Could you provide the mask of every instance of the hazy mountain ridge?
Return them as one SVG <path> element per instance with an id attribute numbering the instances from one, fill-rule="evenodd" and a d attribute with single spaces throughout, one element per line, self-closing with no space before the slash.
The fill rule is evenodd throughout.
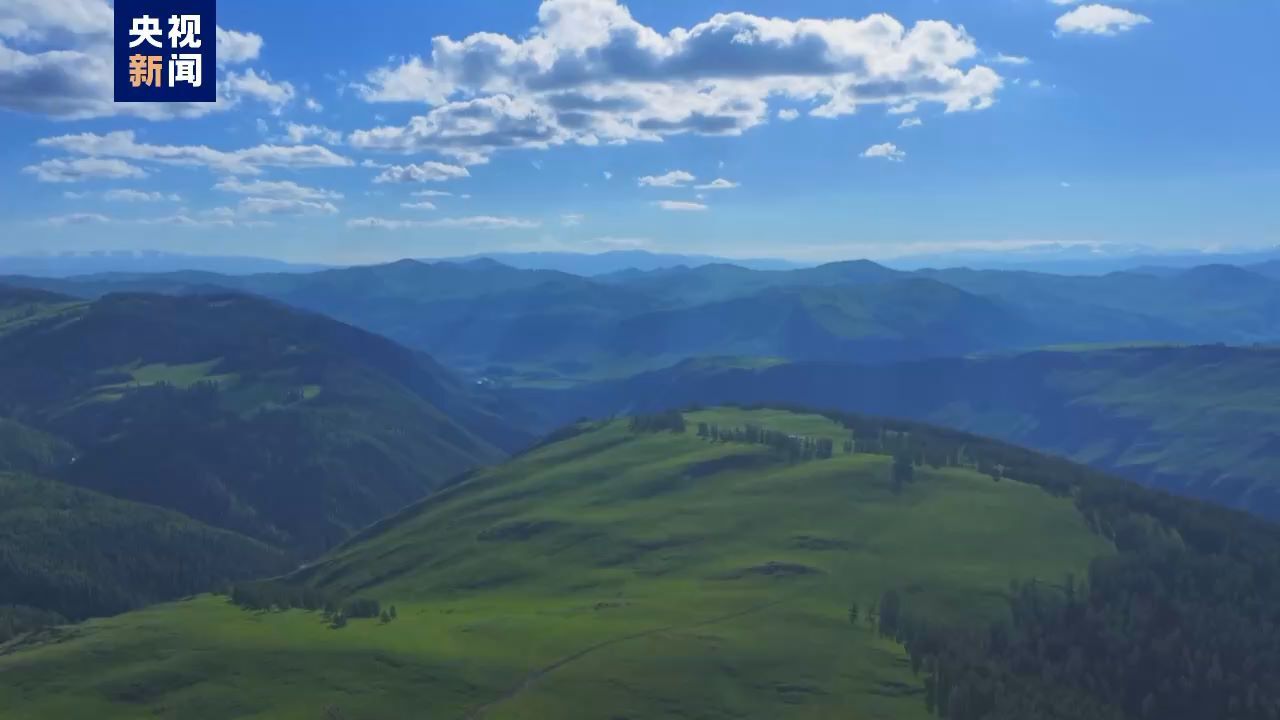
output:
<path id="1" fill-rule="evenodd" d="M 473 375 L 528 381 L 551 379 L 567 382 L 653 369 L 700 354 L 753 354 L 803 360 L 898 361 L 1060 344 L 1148 341 L 1253 343 L 1280 340 L 1280 281 L 1241 267 L 1208 266 L 1167 274 L 1117 273 L 1101 276 L 1063 276 L 1024 272 L 955 269 L 901 272 L 862 260 L 787 271 L 757 271 L 724 264 L 625 272 L 590 278 L 549 270 L 518 270 L 487 259 L 462 263 L 424 263 L 412 261 L 307 274 L 274 274 L 237 277 L 193 273 L 90 276 L 70 279 L 8 278 L 15 284 L 89 297 L 124 289 L 174 293 L 208 293 L 220 286 L 257 294 L 330 315 L 424 351 Z"/>

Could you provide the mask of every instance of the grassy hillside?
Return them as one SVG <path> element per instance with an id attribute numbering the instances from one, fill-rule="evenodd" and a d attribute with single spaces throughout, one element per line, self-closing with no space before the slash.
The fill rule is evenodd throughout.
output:
<path id="1" fill-rule="evenodd" d="M 869 610 L 887 590 L 898 589 L 938 618 L 979 623 L 1000 617 L 1010 580 L 1036 577 L 1054 582 L 1113 551 L 1066 498 L 1020 482 L 997 482 L 973 468 L 919 466 L 911 480 L 895 492 L 891 457 L 867 452 L 793 462 L 766 446 L 737 442 L 711 443 L 695 435 L 699 422 L 742 429 L 748 424 L 840 442 L 850 431 L 821 416 L 771 411 L 716 410 L 687 415 L 688 433 L 634 432 L 625 420 L 580 428 L 501 467 L 484 471 L 371 529 L 288 581 L 329 595 L 373 597 L 398 609 L 395 621 L 353 620 L 337 631 L 313 611 L 250 612 L 209 596 L 61 630 L 52 640 L 0 650 L 0 700 L 15 719 L 66 716 L 220 718 L 400 717 L 407 711 L 442 718 L 521 718 L 595 716 L 925 718 L 921 691 L 902 647 L 863 620 L 849 622 L 850 603 Z"/>
<path id="2" fill-rule="evenodd" d="M 1184 347 L 1146 347 L 1065 349 L 1049 352 L 873 366 L 833 363 L 744 363 L 735 359 L 704 359 L 623 381 L 590 385 L 569 393 L 521 393 L 526 402 L 543 412 L 549 427 L 583 416 L 606 417 L 616 413 L 643 412 L 698 403 L 791 403 L 926 420 L 1063 455 L 1171 491 L 1280 519 L 1280 484 L 1273 469 L 1280 460 L 1280 408 L 1274 400 L 1280 389 L 1280 351 L 1268 348 Z"/>

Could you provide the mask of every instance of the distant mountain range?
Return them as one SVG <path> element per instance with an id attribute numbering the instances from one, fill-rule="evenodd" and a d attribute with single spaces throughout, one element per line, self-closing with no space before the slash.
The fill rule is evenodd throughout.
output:
<path id="1" fill-rule="evenodd" d="M 1054 246 L 1011 251 L 976 251 L 911 255 L 883 261 L 884 266 L 902 270 L 942 268 L 1000 269 L 1062 274 L 1094 275 L 1133 270 L 1158 273 L 1210 264 L 1254 265 L 1280 262 L 1280 249 L 1230 253 L 1161 253 L 1150 247 L 1136 246 L 1102 252 L 1089 246 Z M 106 273 L 150 273 L 196 271 L 233 275 L 312 272 L 350 266 L 341 264 L 295 263 L 256 257 L 190 255 L 147 250 L 47 254 L 0 257 L 0 275 L 24 275 L 42 277 L 62 277 Z M 730 258 L 701 254 L 658 253 L 640 250 L 624 250 L 599 253 L 547 252 L 496 252 L 420 260 L 425 263 L 446 262 L 462 263 L 487 258 L 517 269 L 558 271 L 588 277 L 630 271 L 648 271 L 697 267 L 705 265 L 730 265 L 753 270 L 790 270 L 814 267 L 823 263 L 770 258 Z"/>
<path id="2" fill-rule="evenodd" d="M 317 264 L 299 264 L 257 257 L 191 255 L 147 250 L 139 251 L 101 251 L 81 253 L 70 252 L 40 255 L 0 256 L 0 274 L 26 275 L 45 277 L 67 277 L 79 275 L 120 272 L 133 273 L 153 273 L 192 270 L 236 275 L 271 272 L 311 272 L 332 266 Z"/>
<path id="3" fill-rule="evenodd" d="M 801 263 L 780 259 L 729 259 L 710 255 L 657 253 L 636 250 L 596 253 L 547 252 L 507 253 L 499 252 L 424 260 L 424 262 L 446 261 L 462 263 L 480 259 L 490 259 L 515 268 L 535 270 L 554 270 L 584 276 L 600 275 L 628 270 L 649 271 L 684 266 L 691 267 L 709 264 L 730 264 L 756 270 L 786 270 L 811 266 L 813 263 Z"/>
<path id="4" fill-rule="evenodd" d="M 726 263 L 645 271 L 627 270 L 588 278 L 554 270 L 521 270 L 484 258 L 463 263 L 410 261 L 304 273 L 274 273 L 236 276 L 194 271 L 154 274 L 120 273 L 61 278 L 0 277 L 0 282 L 90 298 L 116 292 L 213 293 L 235 290 L 261 295 L 339 319 L 425 352 L 477 379 L 503 383 L 569 383 L 634 374 L 702 355 L 770 356 L 788 359 L 883 363 L 1067 344 L 1152 342 L 1253 344 L 1280 341 L 1280 282 L 1271 264 L 1251 269 L 1221 264 L 1158 272 L 1076 276 L 1010 271 L 953 269 L 904 272 L 863 260 L 790 270 L 753 270 Z"/>

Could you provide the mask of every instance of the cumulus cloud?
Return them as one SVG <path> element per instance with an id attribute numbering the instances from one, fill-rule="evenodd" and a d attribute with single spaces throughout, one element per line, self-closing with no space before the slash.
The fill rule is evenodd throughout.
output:
<path id="1" fill-rule="evenodd" d="M 218 27 L 216 31 L 216 53 L 219 64 L 227 65 L 242 63 L 258 59 L 263 44 L 263 37 L 254 33 L 229 30 Z"/>
<path id="2" fill-rule="evenodd" d="M 285 124 L 285 134 L 284 139 L 291 144 L 302 144 L 313 138 L 326 144 L 333 145 L 341 144 L 342 138 L 342 133 L 320 125 L 307 125 L 291 122 Z"/>
<path id="3" fill-rule="evenodd" d="M 1151 19 L 1143 15 L 1127 10 L 1099 4 L 1091 4 L 1078 7 L 1058 18 L 1054 24 L 1059 33 L 1074 33 L 1104 35 L 1114 35 L 1131 30 L 1137 26 L 1150 23 Z"/>
<path id="4" fill-rule="evenodd" d="M 654 205 L 664 210 L 671 211 L 705 211 L 709 207 L 703 203 L 686 201 L 662 200 L 654 202 Z"/>
<path id="5" fill-rule="evenodd" d="M 214 189 L 241 195 L 290 200 L 303 200 L 316 201 L 340 199 L 344 196 L 340 192 L 300 185 L 292 181 L 272 181 L 256 180 L 245 182 L 233 176 L 215 183 Z"/>
<path id="6" fill-rule="evenodd" d="M 737 188 L 741 184 L 722 178 L 718 178 L 708 183 L 696 185 L 695 188 L 701 190 L 716 190 Z"/>
<path id="7" fill-rule="evenodd" d="M 433 220 L 407 220 L 376 217 L 368 217 L 349 220 L 347 226 L 353 228 L 363 228 L 389 230 L 396 230 L 418 228 L 449 228 L 487 230 L 532 229 L 540 226 L 540 222 L 535 220 L 498 216 L 466 216 Z"/>
<path id="8" fill-rule="evenodd" d="M 240 201 L 239 208 L 243 213 L 254 215 L 295 215 L 318 214 L 334 214 L 338 212 L 337 208 L 330 202 L 319 202 L 303 200 L 259 197 L 250 197 Z"/>
<path id="9" fill-rule="evenodd" d="M 673 170 L 661 175 L 651 176 L 643 176 L 638 179 L 638 184 L 643 187 L 682 187 L 692 182 L 696 179 L 694 175 L 684 170 Z"/>
<path id="10" fill-rule="evenodd" d="M 324 108 L 323 105 L 313 98 L 309 97 L 304 100 L 304 106 L 308 111 L 317 112 L 322 112 Z"/>
<path id="11" fill-rule="evenodd" d="M 888 142 L 874 145 L 866 149 L 860 156 L 864 158 L 883 158 L 893 162 L 901 162 L 905 159 L 906 155 L 905 151 L 900 150 L 894 143 Z"/>
<path id="12" fill-rule="evenodd" d="M 10 0 L 0 3 L 0 108 L 48 115 L 65 120 L 122 115 L 154 120 L 200 116 L 229 109 L 244 99 L 277 99 L 288 83 L 272 83 L 264 76 L 233 73 L 218 83 L 216 103 L 113 103 L 112 51 L 113 13 L 107 0 Z M 215 27 L 219 64 L 228 65 L 256 59 L 262 47 L 261 36 Z"/>
<path id="13" fill-rule="evenodd" d="M 295 97 L 295 90 L 290 82 L 274 82 L 266 72 L 260 74 L 251 68 L 243 72 L 229 71 L 219 85 L 223 95 L 229 99 L 246 97 L 258 100 L 272 107 L 272 113 L 279 114 L 285 106 Z"/>
<path id="14" fill-rule="evenodd" d="M 434 150 L 465 163 L 479 162 L 503 148 L 543 148 L 570 143 L 589 145 L 659 140 L 673 134 L 737 135 L 768 120 L 773 100 L 813 103 L 812 116 L 846 116 L 867 105 L 897 106 L 906 103 L 938 103 L 953 112 L 983 109 L 992 105 L 1003 80 L 993 69 L 970 63 L 978 54 L 976 41 L 962 28 L 943 21 L 922 21 L 908 27 L 886 13 L 852 18 L 786 20 L 738 12 L 718 14 L 691 27 L 662 32 L 638 22 L 617 0 L 544 0 L 533 31 L 519 38 L 493 33 L 479 33 L 459 39 L 434 37 L 429 58 L 415 57 L 370 72 L 355 88 L 367 102 L 423 102 L 431 108 L 403 125 L 380 126 L 350 134 L 354 146 L 410 153 Z"/>
<path id="15" fill-rule="evenodd" d="M 131 189 L 116 189 L 103 192 L 103 198 L 109 201 L 126 202 L 180 202 L 182 198 L 176 194 L 168 194 L 155 191 L 150 192 Z"/>
<path id="16" fill-rule="evenodd" d="M 433 190 L 419 190 L 411 193 L 411 195 L 418 197 L 454 197 L 453 193 L 447 191 Z"/>
<path id="17" fill-rule="evenodd" d="M 38 181 L 63 183 L 78 182 L 94 178 L 121 179 L 146 177 L 147 173 L 141 168 L 118 159 L 90 157 L 71 159 L 51 159 L 35 165 L 24 167 L 21 172 L 34 175 Z"/>
<path id="18" fill-rule="evenodd" d="M 88 133 L 73 134 L 44 138 L 37 141 L 37 145 L 95 158 L 115 158 L 175 165 L 202 166 L 221 172 L 240 174 L 259 174 L 263 167 L 303 168 L 351 166 L 352 161 L 320 146 L 312 145 L 281 146 L 268 144 L 232 151 L 217 150 L 203 145 L 158 145 L 138 142 L 134 131 L 115 131 L 104 134 Z"/>
<path id="19" fill-rule="evenodd" d="M 432 202 L 423 200 L 425 201 L 407 202 L 401 203 L 401 207 L 408 209 L 423 210 L 436 210 L 437 206 Z"/>
<path id="20" fill-rule="evenodd" d="M 613 176 L 613 173 L 609 171 L 605 171 L 601 174 L 605 180 L 611 180 Z"/>
<path id="21" fill-rule="evenodd" d="M 916 117 L 903 118 L 898 127 L 900 129 L 905 129 L 922 126 L 923 122 L 920 118 Z"/>
<path id="22" fill-rule="evenodd" d="M 397 165 L 387 167 L 374 179 L 374 183 L 387 183 L 426 182 L 433 181 L 437 182 L 460 178 L 469 177 L 471 173 L 464 167 L 433 161 L 425 161 L 416 165 L 401 166 Z"/>
<path id="23" fill-rule="evenodd" d="M 783 121 L 789 122 L 798 118 L 800 114 L 797 110 L 790 108 L 779 109 L 777 113 L 778 118 Z"/>

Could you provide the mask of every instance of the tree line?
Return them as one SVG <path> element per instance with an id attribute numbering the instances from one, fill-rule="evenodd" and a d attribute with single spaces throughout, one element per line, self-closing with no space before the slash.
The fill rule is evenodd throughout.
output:
<path id="1" fill-rule="evenodd" d="M 379 619 L 384 625 L 399 619 L 395 605 L 384 606 L 379 600 L 365 597 L 344 598 L 310 586 L 297 585 L 281 580 L 261 580 L 234 584 L 227 594 L 232 603 L 246 610 L 271 612 L 298 609 L 321 612 L 332 628 L 337 629 L 345 627 L 351 619 Z"/>
<path id="2" fill-rule="evenodd" d="M 1243 513 L 1145 488 L 1063 460 L 1002 443 L 920 423 L 832 414 L 858 437 L 878 440 L 882 430 L 898 465 L 959 463 L 986 472 L 995 479 L 1010 478 L 1071 499 L 1091 530 L 1110 541 L 1116 553 L 1093 560 L 1084 579 L 1068 578 L 1052 584 L 1030 580 L 1014 584 L 1007 593 L 1008 616 L 997 623 L 974 626 L 942 625 L 912 610 L 906 596 L 891 590 L 880 598 L 874 611 L 879 631 L 902 642 L 921 678 L 926 706 L 935 716 L 955 720 L 1203 720 L 1280 720 L 1280 571 L 1280 528 Z M 852 605 L 849 616 L 866 615 Z"/>

